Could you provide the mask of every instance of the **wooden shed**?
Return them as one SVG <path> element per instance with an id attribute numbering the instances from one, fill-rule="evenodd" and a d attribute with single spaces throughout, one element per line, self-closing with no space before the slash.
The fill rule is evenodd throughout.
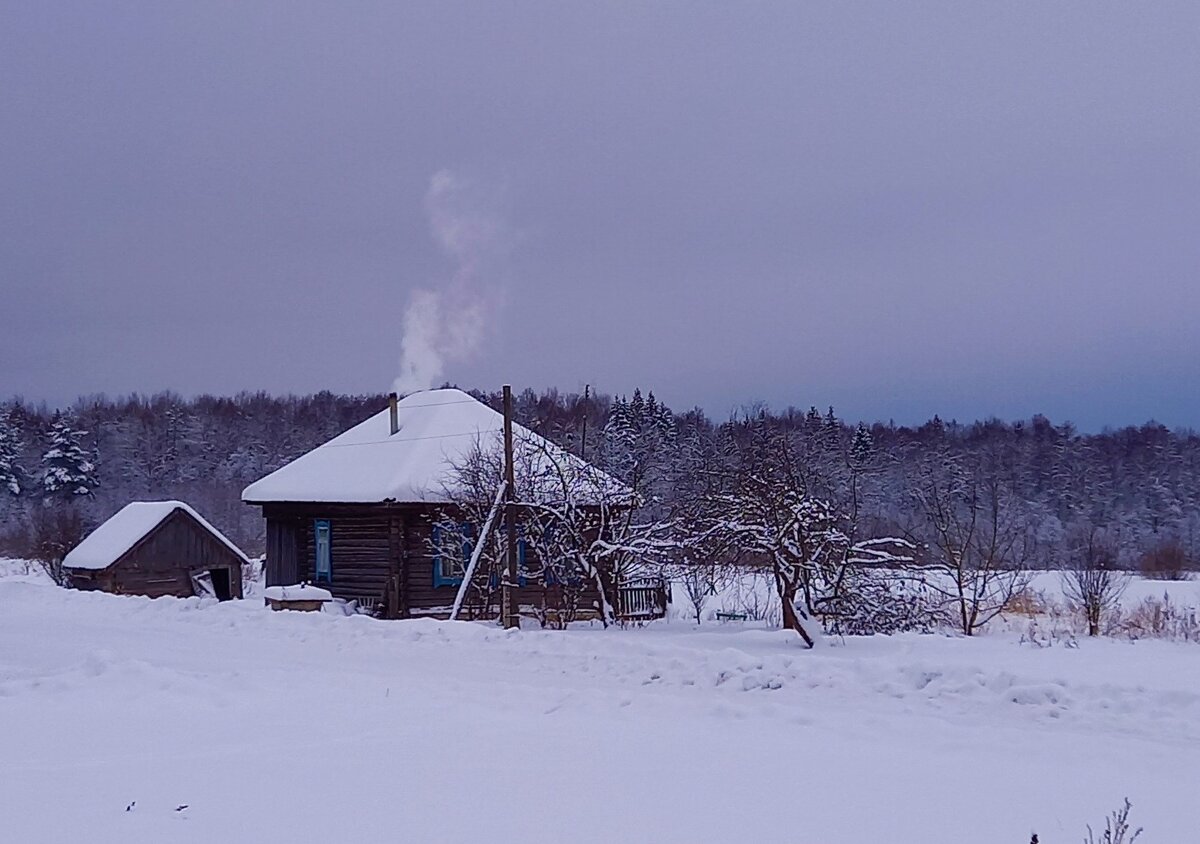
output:
<path id="1" fill-rule="evenodd" d="M 207 595 L 222 600 L 243 597 L 242 568 L 248 559 L 238 548 L 187 504 L 179 501 L 131 502 L 97 528 L 64 558 L 63 567 L 68 584 L 75 588 L 154 597 Z"/>
<path id="2" fill-rule="evenodd" d="M 382 617 L 448 616 L 464 577 L 460 554 L 457 564 L 437 553 L 437 532 L 456 505 L 450 490 L 454 469 L 475 447 L 498 440 L 503 416 L 459 389 L 416 392 L 246 488 L 242 500 L 261 507 L 266 521 L 266 584 L 270 586 L 312 582 L 330 590 L 335 597 L 353 601 Z M 573 588 L 545 576 L 525 575 L 524 564 L 516 599 L 524 614 L 563 610 L 568 600 L 572 617 L 586 617 L 599 607 L 600 591 L 586 582 Z M 519 425 L 514 436 L 571 471 L 586 472 L 593 481 L 631 493 L 624 485 Z M 468 607 L 468 617 L 486 617 L 500 608 L 489 603 Z M 477 574 L 476 595 L 487 593 L 494 574 Z M 480 535 L 480 524 L 462 524 L 465 545 Z"/>

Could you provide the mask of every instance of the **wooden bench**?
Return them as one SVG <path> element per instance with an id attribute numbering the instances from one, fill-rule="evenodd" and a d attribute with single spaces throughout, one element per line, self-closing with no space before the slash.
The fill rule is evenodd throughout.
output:
<path id="1" fill-rule="evenodd" d="M 746 621 L 748 617 L 747 614 L 743 613 L 717 611 L 714 615 L 718 621 Z"/>

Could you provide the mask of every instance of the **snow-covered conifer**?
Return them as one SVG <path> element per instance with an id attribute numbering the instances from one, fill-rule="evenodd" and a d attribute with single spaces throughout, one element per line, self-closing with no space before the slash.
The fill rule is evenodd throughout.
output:
<path id="1" fill-rule="evenodd" d="M 868 463 L 875 451 L 874 439 L 870 431 L 864 423 L 860 422 L 855 429 L 850 448 L 850 456 L 856 465 L 861 466 Z"/>
<path id="2" fill-rule="evenodd" d="M 48 447 L 42 458 L 42 485 L 45 498 L 61 498 L 91 494 L 95 483 L 94 473 L 95 468 L 79 441 L 87 432 L 74 429 L 68 416 L 57 414 L 50 430 Z"/>
<path id="3" fill-rule="evenodd" d="M 645 424 L 653 424 L 657 418 L 659 411 L 659 404 L 652 390 L 648 392 L 644 412 L 644 420 Z"/>
<path id="4" fill-rule="evenodd" d="M 819 431 L 823 423 L 823 418 L 821 414 L 814 405 L 810 407 L 805 416 L 805 426 L 812 432 Z"/>
<path id="5" fill-rule="evenodd" d="M 629 403 L 629 413 L 630 421 L 636 431 L 640 431 L 644 429 L 647 409 L 646 403 L 639 388 L 635 388 L 632 398 Z"/>
<path id="6" fill-rule="evenodd" d="M 22 492 L 22 471 L 19 464 L 20 456 L 20 441 L 16 427 L 10 417 L 0 417 L 0 489 L 13 496 L 19 496 Z"/>
<path id="7" fill-rule="evenodd" d="M 656 421 L 657 428 L 660 437 L 664 443 L 669 444 L 673 443 L 676 439 L 677 435 L 677 425 L 674 413 L 664 404 L 660 404 L 658 410 Z"/>

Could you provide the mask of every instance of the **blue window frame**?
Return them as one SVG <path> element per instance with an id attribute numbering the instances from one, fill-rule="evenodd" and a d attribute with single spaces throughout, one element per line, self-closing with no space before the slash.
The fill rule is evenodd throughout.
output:
<path id="1" fill-rule="evenodd" d="M 475 542 L 475 526 L 471 523 L 464 522 L 457 527 L 462 543 L 459 557 L 443 554 L 442 550 L 446 547 L 443 543 L 443 529 L 441 525 L 434 525 L 432 529 L 432 543 L 435 550 L 433 558 L 433 583 L 435 587 L 461 585 L 465 572 L 465 567 L 473 554 Z M 522 530 L 517 543 L 518 586 L 526 586 L 527 578 L 526 562 L 527 543 Z M 494 588 L 500 583 L 497 575 L 493 572 L 488 583 Z M 502 536 L 505 529 L 502 524 L 498 529 Z"/>
<path id="2" fill-rule="evenodd" d="M 313 578 L 314 582 L 332 582 L 331 538 L 331 525 L 329 519 L 314 519 L 314 569 Z"/>
<path id="3" fill-rule="evenodd" d="M 518 574 L 518 587 L 527 585 L 528 575 L 526 562 L 527 546 L 524 526 L 518 526 L 517 554 Z M 505 537 L 507 528 L 506 524 L 502 522 L 497 529 L 499 537 Z M 498 578 L 493 574 L 492 579 L 492 587 L 498 585 Z M 503 567 L 507 563 L 501 563 Z"/>
<path id="4" fill-rule="evenodd" d="M 528 581 L 526 562 L 526 552 L 527 544 L 525 539 L 522 536 L 517 543 L 518 581 L 518 586 L 526 586 Z M 500 585 L 501 580 L 497 573 L 493 572 L 489 579 L 489 586 L 494 589 Z M 504 533 L 504 527 L 501 525 L 500 531 L 502 536 Z"/>
<path id="5" fill-rule="evenodd" d="M 564 579 L 556 575 L 553 568 L 548 565 L 544 567 L 544 581 L 546 586 L 562 585 L 577 586 L 582 582 L 580 575 L 573 567 L 569 570 L 568 576 Z M 546 537 L 547 543 L 552 542 L 555 535 L 555 526 L 549 526 L 546 530 Z"/>
<path id="6" fill-rule="evenodd" d="M 469 561 L 474 549 L 475 527 L 470 523 L 463 523 L 458 526 L 458 531 L 461 541 L 460 558 L 442 553 L 443 545 L 443 532 L 440 525 L 434 525 L 432 539 L 435 550 L 433 561 L 433 583 L 435 587 L 460 585 L 463 579 L 465 566 Z"/>
<path id="7" fill-rule="evenodd" d="M 523 528 L 518 530 L 517 552 L 518 574 L 518 586 L 526 586 L 528 578 L 526 563 L 526 549 L 527 545 L 526 540 L 523 536 L 524 532 Z"/>

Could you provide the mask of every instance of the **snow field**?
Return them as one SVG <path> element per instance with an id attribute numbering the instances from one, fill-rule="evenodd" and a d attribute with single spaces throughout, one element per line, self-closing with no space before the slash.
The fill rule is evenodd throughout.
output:
<path id="1" fill-rule="evenodd" d="M 508 631 L 471 623 L 387 622 L 328 614 L 269 612 L 256 601 L 151 600 L 65 591 L 23 576 L 0 579 L 0 816 L 9 841 L 342 841 L 364 835 L 427 841 L 754 841 L 781 835 L 802 842 L 1026 842 L 1035 830 L 1043 842 L 1074 841 L 1128 794 L 1147 843 L 1192 841 L 1200 825 L 1196 755 L 1200 744 L 1200 648 L 1168 642 L 1081 641 L 1078 648 L 1023 646 L 1013 634 L 966 638 L 913 635 L 827 641 L 812 652 L 781 631 L 675 621 L 630 630 Z"/>

